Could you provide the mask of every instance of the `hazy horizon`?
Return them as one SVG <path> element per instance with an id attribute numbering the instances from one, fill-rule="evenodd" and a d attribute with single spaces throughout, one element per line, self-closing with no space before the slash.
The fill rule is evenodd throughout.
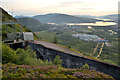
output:
<path id="1" fill-rule="evenodd" d="M 118 12 L 118 1 L 120 0 L 53 0 L 51 1 L 47 0 L 41 1 L 43 0 L 11 0 L 13 1 L 7 0 L 2 0 L 0 1 L 1 3 L 1 7 L 6 10 L 9 14 L 12 14 L 13 12 L 13 16 L 29 16 L 42 15 L 52 13 L 57 13 L 73 15 L 84 15 L 97 16 L 101 16 L 113 14 L 117 14 Z"/>

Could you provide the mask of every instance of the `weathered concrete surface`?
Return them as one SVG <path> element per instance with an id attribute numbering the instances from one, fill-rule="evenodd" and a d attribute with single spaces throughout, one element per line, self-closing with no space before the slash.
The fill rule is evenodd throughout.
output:
<path id="1" fill-rule="evenodd" d="M 82 57 L 85 57 L 71 50 L 66 49 L 65 47 L 61 47 L 60 45 L 55 44 L 43 41 L 34 41 L 33 43 L 42 45 L 43 46 L 47 48 L 53 49 L 56 50 L 67 53 L 68 54 L 74 55 Z"/>

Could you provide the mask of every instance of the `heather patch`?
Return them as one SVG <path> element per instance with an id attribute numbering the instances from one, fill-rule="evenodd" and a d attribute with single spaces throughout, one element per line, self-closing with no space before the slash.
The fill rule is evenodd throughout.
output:
<path id="1" fill-rule="evenodd" d="M 2 68 L 3 70 L 3 78 L 62 78 L 81 79 L 87 78 L 92 79 L 97 79 L 95 78 L 102 79 L 106 78 L 109 79 L 114 80 L 114 78 L 110 76 L 99 72 L 94 70 L 84 69 L 82 68 L 78 69 L 74 69 L 60 68 L 60 66 L 54 65 L 50 66 L 52 65 L 46 66 L 36 66 L 22 65 L 18 65 L 11 63 L 7 63 L 9 64 L 4 64 Z"/>

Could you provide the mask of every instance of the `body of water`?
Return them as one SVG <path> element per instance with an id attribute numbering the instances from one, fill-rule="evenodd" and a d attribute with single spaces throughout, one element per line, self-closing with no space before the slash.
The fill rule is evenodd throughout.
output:
<path id="1" fill-rule="evenodd" d="M 108 22 L 98 21 L 94 23 L 66 23 L 66 25 L 75 25 L 88 26 L 110 26 L 117 25 L 117 23 L 113 22 Z"/>

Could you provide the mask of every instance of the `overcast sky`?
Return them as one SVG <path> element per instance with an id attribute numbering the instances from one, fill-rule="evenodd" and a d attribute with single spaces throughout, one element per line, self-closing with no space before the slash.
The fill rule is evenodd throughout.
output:
<path id="1" fill-rule="evenodd" d="M 0 0 L 0 6 L 10 13 L 12 13 L 13 10 L 13 15 L 16 16 L 14 15 L 19 15 L 30 16 L 43 14 L 52 13 L 61 13 L 75 15 L 86 15 L 99 16 L 113 14 L 117 14 L 118 12 L 118 1 L 120 0 Z"/>

